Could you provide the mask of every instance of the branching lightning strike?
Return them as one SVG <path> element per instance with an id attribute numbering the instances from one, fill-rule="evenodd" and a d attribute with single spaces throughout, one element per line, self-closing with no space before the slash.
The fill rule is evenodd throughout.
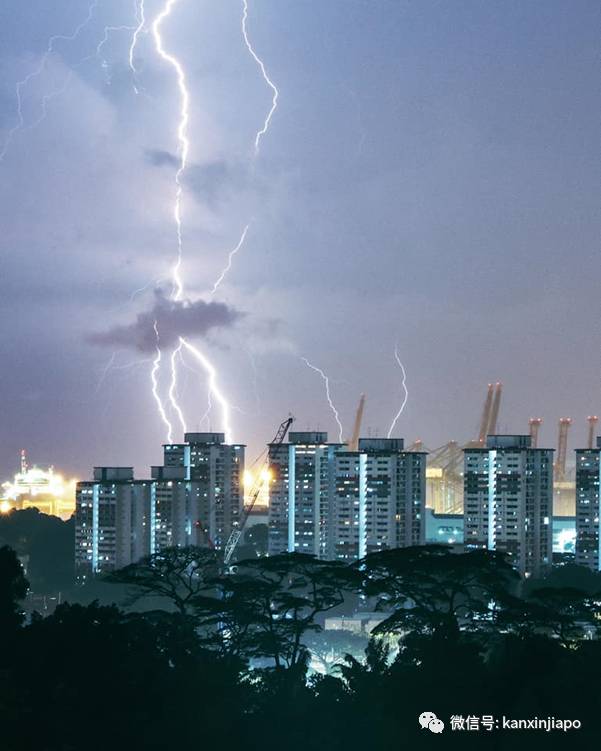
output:
<path id="1" fill-rule="evenodd" d="M 339 416 L 339 414 L 331 398 L 329 383 L 329 378 L 322 370 L 311 363 L 304 357 L 300 359 L 310 368 L 319 374 L 324 382 L 325 386 L 326 397 L 330 408 L 334 415 L 339 431 L 339 442 L 343 444 L 343 428 Z"/>
<path id="2" fill-rule="evenodd" d="M 29 83 L 33 79 L 39 76 L 44 70 L 50 57 L 54 50 L 55 44 L 59 41 L 74 41 L 85 27 L 90 23 L 98 4 L 98 0 L 93 0 L 88 9 L 88 13 L 86 17 L 75 29 L 70 35 L 66 35 L 62 34 L 54 35 L 49 39 L 46 51 L 40 60 L 39 65 L 24 78 L 16 83 L 15 92 L 17 104 L 17 123 L 9 130 L 2 148 L 0 151 L 0 163 L 4 160 L 9 147 L 15 135 L 24 125 L 24 118 L 22 108 L 22 91 Z"/>
<path id="3" fill-rule="evenodd" d="M 189 110 L 190 98 L 184 68 L 176 57 L 165 50 L 162 39 L 160 29 L 165 19 L 170 16 L 173 8 L 179 0 L 167 0 L 166 4 L 154 20 L 152 24 L 152 32 L 155 44 L 155 48 L 159 56 L 173 68 L 176 74 L 180 100 L 180 117 L 177 132 L 180 161 L 175 177 L 176 191 L 174 207 L 174 217 L 177 234 L 177 255 L 175 264 L 172 268 L 173 288 L 172 299 L 176 301 L 181 300 L 183 293 L 183 285 L 180 275 L 183 248 L 182 229 L 182 203 L 183 189 L 181 179 L 187 167 L 190 148 L 190 142 L 188 136 Z"/>
<path id="4" fill-rule="evenodd" d="M 145 13 L 145 0 L 139 0 L 139 5 L 137 5 L 137 16 L 138 24 L 133 33 L 129 50 L 128 60 L 134 79 L 133 89 L 137 95 L 139 92 L 136 83 L 137 70 L 134 63 L 134 55 L 140 34 L 144 32 L 146 24 Z"/>
<path id="5" fill-rule="evenodd" d="M 96 48 L 96 57 L 100 58 L 101 52 L 104 45 L 108 43 L 109 36 L 111 32 L 122 31 L 134 31 L 135 34 L 136 26 L 127 25 L 111 26 L 109 25 L 104 27 L 103 36 L 99 42 Z M 106 67 L 108 62 L 104 59 L 102 59 L 102 66 Z"/>
<path id="6" fill-rule="evenodd" d="M 238 253 L 244 243 L 250 224 L 247 224 L 244 229 L 238 243 L 234 249 L 229 252 L 227 263 L 217 280 L 216 280 L 210 294 L 211 298 L 212 297 L 230 270 L 232 266 L 233 257 Z"/>
<path id="7" fill-rule="evenodd" d="M 158 374 L 162 357 L 157 321 L 155 319 L 153 326 L 156 338 L 156 356 L 153 362 L 151 373 L 152 393 L 158 408 L 159 415 L 167 428 L 167 443 L 173 443 L 173 433 L 172 426 L 167 416 L 161 399 L 158 393 Z"/>
<path id="8" fill-rule="evenodd" d="M 259 67 L 263 78 L 267 84 L 271 89 L 273 94 L 271 107 L 267 115 L 262 128 L 257 132 L 254 145 L 255 151 L 255 156 L 259 153 L 260 139 L 267 133 L 273 116 L 277 107 L 279 94 L 278 89 L 270 78 L 263 62 L 257 55 L 250 41 L 247 30 L 248 8 L 248 0 L 243 0 L 243 10 L 241 26 L 244 39 L 247 49 Z"/>
<path id="9" fill-rule="evenodd" d="M 222 393 L 218 385 L 217 378 L 217 373 L 214 367 L 204 355 L 193 345 L 185 339 L 180 337 L 180 343 L 198 360 L 209 375 L 209 387 L 210 391 L 222 408 L 223 424 L 226 443 L 232 443 L 232 431 L 230 423 L 230 405 Z"/>
<path id="10" fill-rule="evenodd" d="M 182 410 L 178 403 L 176 398 L 177 394 L 177 366 L 176 362 L 179 355 L 180 357 L 183 344 L 182 340 L 180 338 L 180 343 L 173 351 L 171 355 L 171 382 L 168 394 L 171 404 L 177 415 L 181 425 L 183 434 L 187 432 L 186 424 Z"/>
<path id="11" fill-rule="evenodd" d="M 390 426 L 387 437 L 390 438 L 397 422 L 403 412 L 407 402 L 409 394 L 406 384 L 406 372 L 402 362 L 401 361 L 398 352 L 398 347 L 395 346 L 394 356 L 402 372 L 402 386 L 404 390 L 404 397 L 401 405 Z"/>
<path id="12" fill-rule="evenodd" d="M 185 289 L 180 275 L 183 252 L 182 217 L 182 205 L 183 191 L 182 178 L 187 167 L 190 148 L 188 133 L 190 99 L 185 71 L 179 59 L 165 49 L 161 33 L 162 24 L 170 15 L 178 0 L 166 0 L 162 9 L 153 20 L 151 27 L 156 51 L 159 57 L 173 68 L 176 75 L 180 101 L 177 135 L 180 161 L 175 178 L 176 189 L 173 214 L 176 227 L 177 243 L 177 254 L 176 261 L 171 270 L 173 285 L 171 297 L 172 301 L 181 301 Z M 185 431 L 185 423 L 183 413 L 176 400 L 177 372 L 176 356 L 184 346 L 200 363 L 208 375 L 209 389 L 222 408 L 223 426 L 227 442 L 231 442 L 232 436 L 230 421 L 230 405 L 218 386 L 216 369 L 201 351 L 184 338 L 180 336 L 178 348 L 173 352 L 171 360 L 172 376 L 169 398 Z M 133 52 L 136 46 L 137 36 L 144 27 L 144 2 L 140 0 L 140 21 L 130 48 L 130 68 L 133 63 Z M 155 360 L 153 386 L 156 381 L 157 360 Z M 165 412 L 161 402 L 159 410 L 162 418 Z M 155 399 L 159 402 L 158 392 L 154 388 Z"/>

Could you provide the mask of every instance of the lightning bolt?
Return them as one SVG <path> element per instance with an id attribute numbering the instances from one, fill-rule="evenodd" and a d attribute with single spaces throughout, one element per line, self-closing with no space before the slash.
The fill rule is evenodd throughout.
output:
<path id="1" fill-rule="evenodd" d="M 247 31 L 248 8 L 248 4 L 247 0 L 243 0 L 243 10 L 241 26 L 244 39 L 247 49 L 259 67 L 263 78 L 266 83 L 271 89 L 273 93 L 271 107 L 265 119 L 263 126 L 256 134 L 254 146 L 255 152 L 255 156 L 258 155 L 261 138 L 266 134 L 269 128 L 272 117 L 277 107 L 279 93 L 277 88 L 267 73 L 264 63 L 257 55 L 251 44 Z"/>
<path id="2" fill-rule="evenodd" d="M 61 87 L 60 88 L 43 95 L 42 99 L 40 117 L 25 128 L 26 131 L 31 131 L 38 127 L 47 117 L 47 106 L 50 101 L 66 92 L 73 78 L 73 71 L 71 70 L 68 74 Z"/>
<path id="3" fill-rule="evenodd" d="M 136 83 L 137 70 L 134 63 L 134 57 L 135 51 L 138 41 L 140 35 L 145 29 L 146 22 L 145 17 L 145 0 L 139 0 L 139 4 L 137 7 L 137 14 L 138 24 L 133 33 L 129 50 L 128 60 L 134 79 L 134 83 L 133 87 L 136 94 L 139 93 Z"/>
<path id="4" fill-rule="evenodd" d="M 114 364 L 117 353 L 118 352 L 114 351 L 102 371 L 96 387 L 96 393 L 98 393 L 103 383 Z"/>
<path id="5" fill-rule="evenodd" d="M 109 36 L 112 32 L 121 31 L 133 31 L 137 30 L 135 26 L 125 25 L 120 25 L 118 26 L 105 26 L 103 36 L 99 42 L 96 48 L 96 55 L 100 60 L 100 56 L 103 46 L 108 43 Z M 102 59 L 102 67 L 106 67 L 107 63 L 106 59 Z"/>
<path id="6" fill-rule="evenodd" d="M 163 422 L 167 428 L 167 443 L 173 443 L 173 433 L 172 426 L 167 416 L 161 399 L 158 392 L 158 374 L 162 357 L 157 321 L 155 320 L 153 326 L 156 338 L 156 356 L 153 362 L 151 373 L 152 394 L 156 402 L 159 414 Z"/>
<path id="7" fill-rule="evenodd" d="M 217 280 L 216 280 L 210 294 L 211 298 L 212 297 L 230 270 L 232 265 L 233 258 L 244 244 L 245 240 L 250 224 L 247 224 L 244 229 L 239 241 L 235 248 L 229 253 L 227 263 Z"/>
<path id="8" fill-rule="evenodd" d="M 165 50 L 160 31 L 163 22 L 171 13 L 178 0 L 167 0 L 165 6 L 155 18 L 152 24 L 152 31 L 156 50 L 159 56 L 173 68 L 176 74 L 180 100 L 180 117 L 177 132 L 177 139 L 179 144 L 180 162 L 175 177 L 176 190 L 173 214 L 176 226 L 177 240 L 177 254 L 176 261 L 172 269 L 173 288 L 172 299 L 178 302 L 183 296 L 183 285 L 180 275 L 183 248 L 182 229 L 182 210 L 181 206 L 183 191 L 181 180 L 187 166 L 190 147 L 190 142 L 188 137 L 189 111 L 190 98 L 184 69 L 177 58 Z"/>
<path id="9" fill-rule="evenodd" d="M 192 344 L 182 337 L 178 340 L 201 364 L 209 375 L 209 389 L 211 394 L 221 406 L 224 431 L 226 443 L 232 443 L 232 431 L 230 423 L 230 405 L 218 386 L 217 373 L 214 367 L 204 355 Z"/>
<path id="10" fill-rule="evenodd" d="M 325 385 L 326 397 L 330 408 L 334 415 L 339 431 L 339 442 L 343 444 L 343 430 L 341 422 L 339 418 L 339 414 L 331 398 L 329 382 L 329 378 L 322 370 L 311 363 L 304 357 L 300 359 L 310 368 L 319 374 L 323 380 Z"/>
<path id="11" fill-rule="evenodd" d="M 22 110 L 22 91 L 28 85 L 30 81 L 39 76 L 44 70 L 57 42 L 62 41 L 74 41 L 91 20 L 98 4 L 98 0 L 94 0 L 88 9 L 88 13 L 86 17 L 75 29 L 70 35 L 66 35 L 62 34 L 54 35 L 49 39 L 46 51 L 42 57 L 37 68 L 32 71 L 24 78 L 16 83 L 15 90 L 17 105 L 17 123 L 9 130 L 3 146 L 0 152 L 0 163 L 4 160 L 9 147 L 15 135 L 24 125 L 24 118 Z"/>
<path id="12" fill-rule="evenodd" d="M 151 28 L 155 49 L 159 57 L 175 71 L 180 102 L 177 135 L 180 161 L 175 177 L 175 196 L 173 214 L 176 228 L 177 246 L 176 260 L 171 269 L 172 287 L 171 299 L 178 302 L 183 298 L 184 289 L 181 274 L 183 251 L 182 216 L 182 204 L 183 190 L 182 179 L 188 164 L 190 145 L 188 134 L 190 99 L 185 71 L 178 58 L 165 48 L 161 34 L 161 29 L 164 22 L 170 15 L 178 0 L 166 0 L 162 9 L 152 21 Z M 232 431 L 230 423 L 230 405 L 219 388 L 216 369 L 202 352 L 183 337 L 179 337 L 179 345 L 172 355 L 171 362 L 171 385 L 169 391 L 169 399 L 176 412 L 185 431 L 185 424 L 183 413 L 176 400 L 177 378 L 177 356 L 183 347 L 192 354 L 208 374 L 209 390 L 216 400 L 221 405 L 226 442 L 232 443 Z M 140 33 L 144 25 L 144 9 L 142 0 L 140 4 L 140 21 L 136 32 Z M 130 68 L 132 65 L 137 37 L 135 31 L 130 50 Z M 160 359 L 155 359 L 153 367 L 154 376 L 153 385 L 156 381 L 156 370 L 160 365 Z M 162 418 L 165 412 L 161 402 L 159 409 Z M 154 393 L 158 405 L 160 401 L 156 387 Z"/>
<path id="13" fill-rule="evenodd" d="M 184 342 L 180 339 L 179 346 L 173 350 L 171 357 L 171 382 L 168 394 L 170 402 L 178 417 L 184 434 L 187 430 L 183 413 L 176 399 L 177 387 L 177 367 L 176 363 L 178 354 L 179 356 Z"/>
<path id="14" fill-rule="evenodd" d="M 401 405 L 391 424 L 386 438 L 390 438 L 397 422 L 405 408 L 408 398 L 409 393 L 406 384 L 406 372 L 402 362 L 401 361 L 398 352 L 398 347 L 395 346 L 394 356 L 402 372 L 402 386 L 404 390 L 404 397 Z"/>
<path id="15" fill-rule="evenodd" d="M 210 416 L 212 408 L 212 393 L 210 388 L 207 395 L 207 408 L 200 421 L 200 426 L 202 426 L 206 419 L 209 432 L 210 430 Z"/>

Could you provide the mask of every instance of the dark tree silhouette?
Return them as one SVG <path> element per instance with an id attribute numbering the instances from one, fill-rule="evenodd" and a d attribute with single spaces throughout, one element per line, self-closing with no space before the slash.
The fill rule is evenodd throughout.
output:
<path id="1" fill-rule="evenodd" d="M 24 615 L 19 604 L 26 596 L 29 588 L 29 583 L 25 577 L 23 568 L 14 550 L 7 546 L 2 546 L 0 550 L 0 643 L 4 642 L 24 621 Z"/>
<path id="2" fill-rule="evenodd" d="M 107 575 L 106 581 L 131 587 L 129 605 L 144 597 L 157 597 L 166 599 L 183 615 L 189 615 L 193 613 L 195 601 L 208 590 L 212 589 L 211 583 L 219 572 L 220 562 L 218 553 L 210 549 L 193 546 L 168 548 Z"/>
<path id="3" fill-rule="evenodd" d="M 377 608 L 393 612 L 375 629 L 375 633 L 414 631 L 423 634 L 435 634 L 449 638 L 458 636 L 460 628 L 479 630 L 491 622 L 503 600 L 518 583 L 519 577 L 501 554 L 482 550 L 459 554 L 444 546 L 431 545 L 388 550 L 369 555 L 354 566 L 363 574 L 365 594 L 377 598 Z"/>

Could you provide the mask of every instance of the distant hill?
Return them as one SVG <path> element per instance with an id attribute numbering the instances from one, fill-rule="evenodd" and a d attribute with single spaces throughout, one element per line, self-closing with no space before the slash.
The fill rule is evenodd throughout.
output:
<path id="1" fill-rule="evenodd" d="M 44 514 L 35 508 L 21 510 L 14 510 L 4 515 L 0 515 L 0 546 L 8 545 L 16 551 L 19 556 L 27 556 L 27 575 L 33 594 L 48 594 L 72 588 L 74 583 L 74 564 L 73 560 L 75 519 L 64 521 L 57 517 Z"/>

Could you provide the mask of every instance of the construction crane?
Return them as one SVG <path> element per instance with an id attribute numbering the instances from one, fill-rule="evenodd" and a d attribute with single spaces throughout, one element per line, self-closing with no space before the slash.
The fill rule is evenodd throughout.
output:
<path id="1" fill-rule="evenodd" d="M 350 451 L 358 451 L 359 438 L 365 403 L 365 394 L 361 394 L 355 418 L 352 436 L 347 442 L 349 452 Z"/>
<path id="2" fill-rule="evenodd" d="M 555 480 L 560 482 L 564 480 L 565 476 L 566 466 L 567 450 L 568 432 L 572 422 L 572 418 L 560 418 L 559 423 L 558 440 L 557 457 L 554 466 L 554 476 Z"/>
<path id="3" fill-rule="evenodd" d="M 207 526 L 203 524 L 201 520 L 196 520 L 195 525 L 196 528 L 201 530 L 202 533 L 206 540 L 208 546 L 211 550 L 215 550 L 215 545 L 211 537 Z"/>
<path id="4" fill-rule="evenodd" d="M 588 434 L 587 449 L 594 449 L 594 444 L 596 432 L 596 426 L 599 420 L 598 416 L 593 415 L 586 417 L 589 424 Z"/>
<path id="5" fill-rule="evenodd" d="M 257 477 L 249 495 L 249 502 L 244 508 L 241 519 L 238 525 L 231 533 L 226 543 L 224 550 L 224 565 L 228 565 L 243 532 L 247 521 L 257 499 L 261 492 L 263 484 L 263 471 L 258 471 Z M 275 436 L 269 446 L 278 446 L 282 444 L 295 418 L 291 416 L 281 423 Z M 269 464 L 269 458 L 268 455 L 261 470 L 267 469 Z"/>
<path id="6" fill-rule="evenodd" d="M 493 384 L 489 383 L 486 397 L 482 413 L 478 439 L 478 444 L 483 446 L 485 442 L 489 424 L 492 405 L 494 388 Z"/>
<path id="7" fill-rule="evenodd" d="M 502 393 L 502 383 L 496 382 L 495 391 L 490 414 L 490 418 L 487 430 L 487 435 L 493 435 L 496 433 Z"/>
<path id="8" fill-rule="evenodd" d="M 500 407 L 502 392 L 502 384 L 498 381 L 496 384 L 488 383 L 487 392 L 481 415 L 479 430 L 477 439 L 471 441 L 466 444 L 465 448 L 476 448 L 485 446 L 487 435 L 495 434 L 497 428 L 497 424 Z"/>
<path id="9" fill-rule="evenodd" d="M 542 418 L 529 418 L 529 431 L 531 439 L 531 448 L 537 448 L 538 444 L 538 440 L 539 430 L 541 425 L 543 421 Z"/>

